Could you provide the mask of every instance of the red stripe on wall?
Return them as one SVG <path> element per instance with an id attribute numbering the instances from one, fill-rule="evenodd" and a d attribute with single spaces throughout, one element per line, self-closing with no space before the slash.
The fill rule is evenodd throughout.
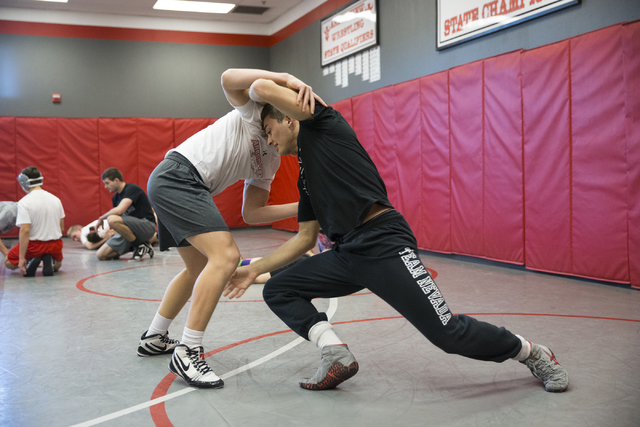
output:
<path id="1" fill-rule="evenodd" d="M 0 20 L 0 33 L 35 36 L 119 40 L 195 44 L 265 47 L 270 47 L 287 38 L 353 0 L 328 0 L 323 4 L 271 36 L 261 35 L 235 34 L 182 31 L 126 28 L 32 22 Z"/>
<path id="2" fill-rule="evenodd" d="M 0 33 L 35 36 L 118 40 L 196 44 L 268 47 L 270 47 L 270 36 L 236 34 L 212 33 L 164 30 L 156 30 L 125 28 L 43 23 L 0 20 Z"/>

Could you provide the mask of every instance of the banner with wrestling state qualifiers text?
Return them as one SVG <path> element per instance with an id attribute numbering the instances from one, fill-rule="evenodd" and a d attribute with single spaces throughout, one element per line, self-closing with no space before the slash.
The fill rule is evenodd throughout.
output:
<path id="1" fill-rule="evenodd" d="M 581 0 L 437 0 L 437 50 L 443 49 L 532 19 L 581 2 Z"/>
<path id="2" fill-rule="evenodd" d="M 375 0 L 361 0 L 351 4 L 321 21 L 321 65 L 324 66 L 378 44 L 377 5 Z"/>

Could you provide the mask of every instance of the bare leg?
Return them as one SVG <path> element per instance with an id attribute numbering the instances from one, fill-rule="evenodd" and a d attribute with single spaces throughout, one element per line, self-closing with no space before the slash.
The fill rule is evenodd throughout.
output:
<path id="1" fill-rule="evenodd" d="M 240 258 L 240 253 L 230 233 L 226 231 L 222 232 L 211 232 L 193 236 L 187 239 L 198 251 L 209 260 L 195 282 L 192 301 L 187 322 L 187 328 L 197 331 L 204 331 L 214 311 L 220 297 L 230 277 L 236 269 Z"/>
<path id="2" fill-rule="evenodd" d="M 158 313 L 162 316 L 168 319 L 174 319 L 184 306 L 192 295 L 194 286 L 198 277 L 206 265 L 208 260 L 205 256 L 192 246 L 178 248 L 178 251 L 184 262 L 186 268 L 181 271 L 170 283 L 165 293 L 161 304 Z"/>
<path id="3" fill-rule="evenodd" d="M 121 216 L 115 215 L 111 215 L 107 218 L 110 228 L 114 230 L 129 242 L 132 242 L 136 240 L 136 237 L 128 226 L 125 225 L 123 221 Z"/>
<path id="4" fill-rule="evenodd" d="M 7 269 L 13 270 L 18 269 L 19 266 L 17 265 L 13 265 L 7 258 L 5 261 L 5 265 Z"/>
<path id="5" fill-rule="evenodd" d="M 103 244 L 98 250 L 96 254 L 97 258 L 102 261 L 106 260 L 117 259 L 119 258 L 119 254 L 111 248 L 108 244 Z"/>

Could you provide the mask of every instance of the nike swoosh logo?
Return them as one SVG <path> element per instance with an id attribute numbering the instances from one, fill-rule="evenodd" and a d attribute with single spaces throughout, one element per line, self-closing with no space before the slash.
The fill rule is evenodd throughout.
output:
<path id="1" fill-rule="evenodd" d="M 167 349 L 167 345 L 165 345 L 162 347 L 156 345 L 152 343 L 148 344 L 147 345 L 147 346 L 158 351 L 165 351 Z"/>
<path id="2" fill-rule="evenodd" d="M 179 364 L 181 369 L 186 373 L 190 366 L 190 364 L 185 365 L 181 358 L 175 358 L 178 360 L 178 364 Z"/>

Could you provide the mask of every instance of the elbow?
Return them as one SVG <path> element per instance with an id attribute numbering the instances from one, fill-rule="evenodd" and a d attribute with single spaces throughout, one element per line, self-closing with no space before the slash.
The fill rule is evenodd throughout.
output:
<path id="1" fill-rule="evenodd" d="M 251 210 L 245 210 L 243 209 L 242 213 L 243 221 L 248 224 L 251 225 L 255 225 L 265 223 L 255 211 Z"/>
<path id="2" fill-rule="evenodd" d="M 265 103 L 268 101 L 265 101 L 267 95 L 270 87 L 273 83 L 272 81 L 264 79 L 258 79 L 254 81 L 250 88 L 249 93 L 250 98 L 256 102 Z"/>
<path id="3" fill-rule="evenodd" d="M 221 78 L 221 84 L 223 88 L 228 88 L 230 84 L 230 81 L 233 75 L 234 70 L 232 69 L 228 69 L 222 73 Z"/>

